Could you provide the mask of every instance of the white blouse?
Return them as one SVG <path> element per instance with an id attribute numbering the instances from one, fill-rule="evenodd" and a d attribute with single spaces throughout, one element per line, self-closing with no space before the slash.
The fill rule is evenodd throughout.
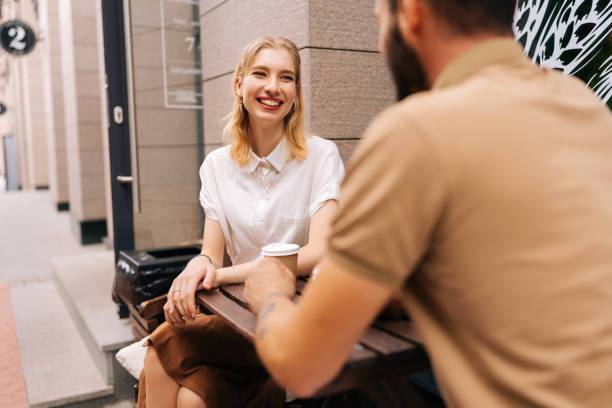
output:
<path id="1" fill-rule="evenodd" d="M 226 249 L 234 265 L 259 259 L 262 246 L 276 242 L 297 244 L 301 247 L 307 243 L 310 219 L 326 201 L 332 199 L 339 200 L 340 184 L 344 176 L 344 168 L 337 147 L 333 142 L 313 135 L 308 140 L 308 157 L 304 160 L 288 160 L 290 151 L 284 137 L 267 157 L 261 158 L 252 153 L 249 163 L 243 166 L 238 165 L 229 157 L 230 145 L 211 151 L 206 157 L 200 169 L 201 183 L 200 202 L 208 218 L 218 221 L 224 234 Z"/>

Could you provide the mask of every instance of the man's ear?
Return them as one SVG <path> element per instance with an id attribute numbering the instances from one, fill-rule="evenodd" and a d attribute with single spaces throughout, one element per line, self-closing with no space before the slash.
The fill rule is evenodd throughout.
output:
<path id="1" fill-rule="evenodd" d="M 406 43 L 411 44 L 415 34 L 420 31 L 422 24 L 424 7 L 423 2 L 425 0 L 398 0 L 398 29 L 403 39 Z"/>

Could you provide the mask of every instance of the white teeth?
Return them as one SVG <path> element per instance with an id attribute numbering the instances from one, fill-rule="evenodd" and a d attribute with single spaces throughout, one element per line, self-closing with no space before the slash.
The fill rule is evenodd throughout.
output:
<path id="1" fill-rule="evenodd" d="M 270 106 L 275 107 L 280 105 L 280 102 L 266 99 L 261 99 L 260 102 L 268 106 Z"/>

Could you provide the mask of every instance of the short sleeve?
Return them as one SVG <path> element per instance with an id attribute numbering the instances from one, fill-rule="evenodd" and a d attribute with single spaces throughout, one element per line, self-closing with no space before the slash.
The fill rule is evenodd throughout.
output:
<path id="1" fill-rule="evenodd" d="M 215 171 L 213 164 L 213 157 L 211 152 L 206 158 L 202 164 L 199 173 L 201 181 L 201 188 L 199 197 L 201 205 L 207 217 L 214 220 L 218 221 L 220 216 L 222 213 L 219 203 L 220 199 L 218 195 L 217 183 Z"/>
<path id="2" fill-rule="evenodd" d="M 382 113 L 369 127 L 349 164 L 341 193 L 342 207 L 333 224 L 328 254 L 330 258 L 351 270 L 393 287 L 399 287 L 412 272 L 426 252 L 442 211 L 444 196 L 443 180 L 437 163 L 429 145 L 419 129 L 407 119 L 399 117 L 397 109 Z"/>
<path id="3" fill-rule="evenodd" d="M 344 166 L 335 143 L 329 141 L 325 141 L 324 157 L 318 163 L 313 170 L 313 198 L 308 209 L 310 219 L 325 202 L 332 199 L 340 201 L 340 186 L 344 177 Z"/>

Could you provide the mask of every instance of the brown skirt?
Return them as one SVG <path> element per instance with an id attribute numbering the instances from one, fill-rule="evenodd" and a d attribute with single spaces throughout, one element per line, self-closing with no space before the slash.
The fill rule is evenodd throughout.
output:
<path id="1" fill-rule="evenodd" d="M 154 347 L 167 374 L 179 384 L 195 392 L 205 401 L 207 408 L 283 408 L 285 399 L 285 391 L 272 380 L 261 363 L 252 344 L 227 324 L 224 319 L 214 316 L 198 314 L 193 322 L 172 328 L 166 323 L 159 326 L 150 336 L 149 346 Z M 145 408 L 146 389 L 143 369 L 139 385 L 138 408 Z"/>

